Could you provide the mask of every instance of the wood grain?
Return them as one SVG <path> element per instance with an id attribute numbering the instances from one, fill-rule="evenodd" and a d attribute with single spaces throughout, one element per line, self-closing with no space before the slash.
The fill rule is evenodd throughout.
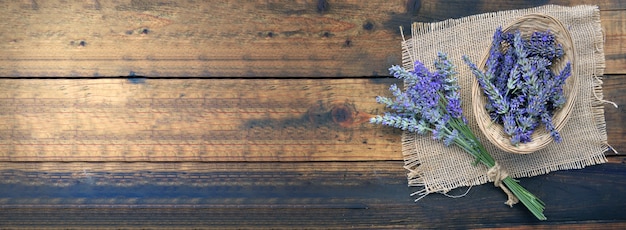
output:
<path id="1" fill-rule="evenodd" d="M 387 88 L 398 80 L 387 78 L 363 79 L 138 79 L 18 79 L 0 80 L 0 160 L 5 161 L 326 161 L 401 160 L 400 132 L 387 128 L 370 125 L 367 121 L 372 114 L 381 114 L 384 110 L 374 99 L 376 95 L 388 95 Z M 620 109 L 605 107 L 609 143 L 618 151 L 626 149 L 624 134 L 625 113 Z M 624 75 L 610 75 L 604 79 L 605 98 L 621 105 L 626 104 Z"/>
<path id="2" fill-rule="evenodd" d="M 368 121 L 372 114 L 380 114 L 383 107 L 375 102 L 375 95 L 386 95 L 388 86 L 399 81 L 393 79 L 377 78 L 373 79 L 324 79 L 292 80 L 250 79 L 245 80 L 213 79 L 209 80 L 197 79 L 129 79 L 74 79 L 30 79 L 0 80 L 0 109 L 0 160 L 5 161 L 264 161 L 401 160 L 399 131 L 371 126 Z"/>
<path id="3" fill-rule="evenodd" d="M 603 30 L 605 34 L 605 45 L 604 49 L 606 62 L 606 69 L 605 73 L 612 74 L 624 74 L 626 63 L 626 44 L 622 41 L 626 40 L 626 18 L 625 10 L 609 10 L 607 11 L 602 11 L 601 17 Z"/>
<path id="4" fill-rule="evenodd" d="M 626 190 L 626 164 L 617 162 L 588 167 L 582 170 L 561 171 L 531 178 L 522 178 L 520 182 L 547 203 L 548 222 L 539 222 L 521 206 L 508 207 L 502 203 L 507 197 L 491 185 L 474 186 L 465 197 L 456 199 L 437 194 L 430 195 L 416 203 L 407 195 L 417 188 L 407 188 L 405 173 L 401 161 L 380 161 L 374 162 L 221 163 L 85 163 L 2 163 L 7 170 L 0 171 L 0 221 L 3 227 L 24 226 L 39 228 L 44 226 L 62 228 L 106 227 L 111 228 L 162 228 L 201 227 L 226 228 L 230 227 L 279 228 L 344 228 L 348 226 L 360 228 L 472 228 L 528 226 L 532 225 L 581 227 L 602 225 L 603 229 L 610 226 L 623 227 L 626 223 L 626 217 L 623 212 L 626 199 L 623 195 Z M 462 188 L 450 194 L 462 194 L 466 188 Z"/>
<path id="5" fill-rule="evenodd" d="M 617 104 L 620 108 L 616 108 L 609 104 L 605 104 L 605 119 L 607 123 L 607 135 L 609 144 L 618 152 L 622 153 L 626 152 L 626 130 L 626 113 L 624 109 L 626 105 L 626 75 L 606 75 L 603 80 L 603 89 L 604 99 L 611 101 Z M 609 155 L 614 151 L 608 151 Z"/>
<path id="6" fill-rule="evenodd" d="M 387 75 L 387 67 L 401 62 L 399 25 L 409 28 L 411 21 L 430 22 L 488 12 L 532 7 L 548 3 L 541 1 L 511 1 L 504 3 L 495 0 L 473 1 L 436 1 L 432 0 L 414 1 L 327 1 L 327 6 L 319 11 L 317 1 L 150 1 L 128 0 L 71 1 L 53 0 L 49 1 L 3 1 L 0 12 L 0 77 L 72 77 L 127 76 L 132 72 L 138 75 L 156 77 L 320 77 L 325 76 L 354 77 Z M 621 42 L 626 34 L 623 15 L 626 4 L 621 1 L 580 1 L 553 1 L 549 3 L 565 5 L 598 4 L 601 8 L 602 25 L 606 34 L 607 73 L 625 73 L 623 67 L 626 62 L 626 49 Z"/>
<path id="7" fill-rule="evenodd" d="M 382 107 L 374 102 L 374 95 L 386 94 L 388 86 L 399 81 L 379 76 L 387 74 L 388 65 L 400 63 L 399 25 L 409 28 L 411 21 L 432 22 L 487 12 L 525 8 L 548 4 L 568 5 L 597 4 L 600 8 L 605 37 L 606 69 L 604 79 L 604 99 L 617 103 L 621 108 L 605 107 L 609 144 L 618 151 L 626 152 L 626 116 L 622 105 L 626 104 L 626 45 L 625 2 L 605 0 L 543 1 L 451 0 L 299 1 L 117 0 L 0 1 L 0 79 L 0 114 L 0 228 L 127 228 L 181 228 L 320 228 L 327 229 L 366 228 L 412 229 L 417 228 L 612 228 L 625 229 L 626 158 L 607 152 L 609 163 L 578 170 L 559 171 L 531 178 L 522 178 L 520 183 L 547 203 L 548 222 L 538 222 L 521 206 L 509 208 L 502 204 L 505 196 L 491 185 L 474 186 L 465 198 L 453 199 L 435 193 L 414 204 L 409 194 L 417 189 L 406 187 L 406 172 L 402 167 L 399 131 L 366 124 L 367 117 L 382 112 Z M 80 79 L 5 79 L 14 77 L 59 77 Z M 204 77 L 212 79 L 171 79 L 180 77 Z M 127 79 L 102 77 L 133 76 Z M 463 188 L 451 194 L 464 193 Z M 161 77 L 147 79 L 136 76 Z"/>

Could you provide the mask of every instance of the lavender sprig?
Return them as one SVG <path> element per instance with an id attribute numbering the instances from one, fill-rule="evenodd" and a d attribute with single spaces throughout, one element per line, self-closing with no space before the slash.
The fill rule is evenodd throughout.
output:
<path id="1" fill-rule="evenodd" d="M 504 114 L 509 110 L 508 105 L 505 100 L 503 95 L 500 91 L 489 79 L 475 64 L 473 64 L 467 56 L 463 56 L 463 60 L 469 65 L 472 71 L 476 76 L 478 80 L 479 84 L 483 89 L 495 111 L 498 114 Z"/>
<path id="2" fill-rule="evenodd" d="M 436 70 L 431 72 L 419 61 L 415 61 L 413 70 L 408 71 L 398 66 L 392 66 L 389 70 L 394 77 L 405 80 L 406 91 L 401 91 L 395 84 L 389 88 L 394 98 L 379 96 L 375 99 L 393 111 L 373 117 L 370 122 L 376 124 L 381 124 L 424 135 L 430 132 L 434 140 L 441 140 L 446 146 L 455 145 L 461 148 L 475 158 L 477 163 L 481 163 L 490 168 L 489 172 L 497 171 L 500 176 L 493 179 L 496 186 L 501 187 L 509 196 L 509 200 L 505 203 L 511 206 L 519 200 L 540 220 L 547 219 L 543 213 L 545 204 L 535 196 L 525 189 L 509 176 L 499 171 L 500 167 L 473 133 L 467 124 L 467 120 L 463 117 L 462 112 L 456 68 L 444 53 L 439 53 L 434 65 Z M 529 127 L 535 125 L 531 122 L 525 121 Z M 507 106 L 503 113 L 510 113 Z M 504 97 L 497 98 L 504 103 Z M 516 128 L 511 133 L 518 132 Z M 506 121 L 516 123 L 514 120 Z M 519 138 L 525 138 L 521 134 Z M 491 82 L 487 80 L 483 82 Z"/>

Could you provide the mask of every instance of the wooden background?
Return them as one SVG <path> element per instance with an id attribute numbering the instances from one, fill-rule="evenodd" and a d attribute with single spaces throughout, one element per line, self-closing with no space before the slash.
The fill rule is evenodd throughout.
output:
<path id="1" fill-rule="evenodd" d="M 626 158 L 609 151 L 607 164 L 524 179 L 520 183 L 547 202 L 547 222 L 538 222 L 520 206 L 511 209 L 503 205 L 504 195 L 489 185 L 473 187 L 465 198 L 454 199 L 432 194 L 416 204 L 409 195 L 415 189 L 407 187 L 400 149 L 400 132 L 367 124 L 368 118 L 384 109 L 372 99 L 387 92 L 388 85 L 399 82 L 387 76 L 387 67 L 401 62 L 399 25 L 409 28 L 412 21 L 431 22 L 481 13 L 551 4 L 568 5 L 599 4 L 605 40 L 606 67 L 603 86 L 605 99 L 626 105 L 626 45 L 626 2 L 620 1 L 450 1 L 413 0 L 409 1 L 272 1 L 59 0 L 0 1 L 0 183 L 0 227 L 109 227 L 196 228 L 200 227 L 331 228 L 462 228 L 501 227 L 626 228 L 626 182 Z M 624 108 L 605 107 L 609 144 L 618 151 L 626 150 Z"/>

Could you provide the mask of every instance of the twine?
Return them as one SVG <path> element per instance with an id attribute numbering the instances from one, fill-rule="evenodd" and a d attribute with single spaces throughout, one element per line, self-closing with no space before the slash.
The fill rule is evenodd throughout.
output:
<path id="1" fill-rule="evenodd" d="M 495 187 L 499 187 L 500 188 L 507 194 L 508 198 L 506 202 L 504 203 L 511 207 L 519 202 L 518 198 L 514 196 L 510 190 L 504 186 L 502 184 L 502 180 L 506 179 L 509 176 L 507 172 L 496 162 L 494 166 L 490 168 L 487 172 L 487 175 L 489 179 L 494 181 L 494 183 Z"/>

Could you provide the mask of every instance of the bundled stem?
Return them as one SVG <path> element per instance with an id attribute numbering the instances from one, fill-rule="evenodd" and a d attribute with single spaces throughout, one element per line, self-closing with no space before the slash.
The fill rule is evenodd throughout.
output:
<path id="1" fill-rule="evenodd" d="M 493 158 L 487 151 L 483 145 L 479 142 L 477 137 L 472 133 L 467 125 L 456 118 L 456 121 L 451 122 L 451 126 L 461 131 L 462 135 L 455 141 L 456 145 L 462 148 L 471 155 L 475 157 L 477 161 L 489 168 L 492 168 L 496 166 L 496 162 Z M 539 220 L 547 220 L 546 216 L 543 213 L 546 204 L 519 184 L 519 183 L 509 176 L 505 177 L 502 181 L 505 185 L 526 208 Z M 469 145 L 468 143 L 473 143 Z"/>

